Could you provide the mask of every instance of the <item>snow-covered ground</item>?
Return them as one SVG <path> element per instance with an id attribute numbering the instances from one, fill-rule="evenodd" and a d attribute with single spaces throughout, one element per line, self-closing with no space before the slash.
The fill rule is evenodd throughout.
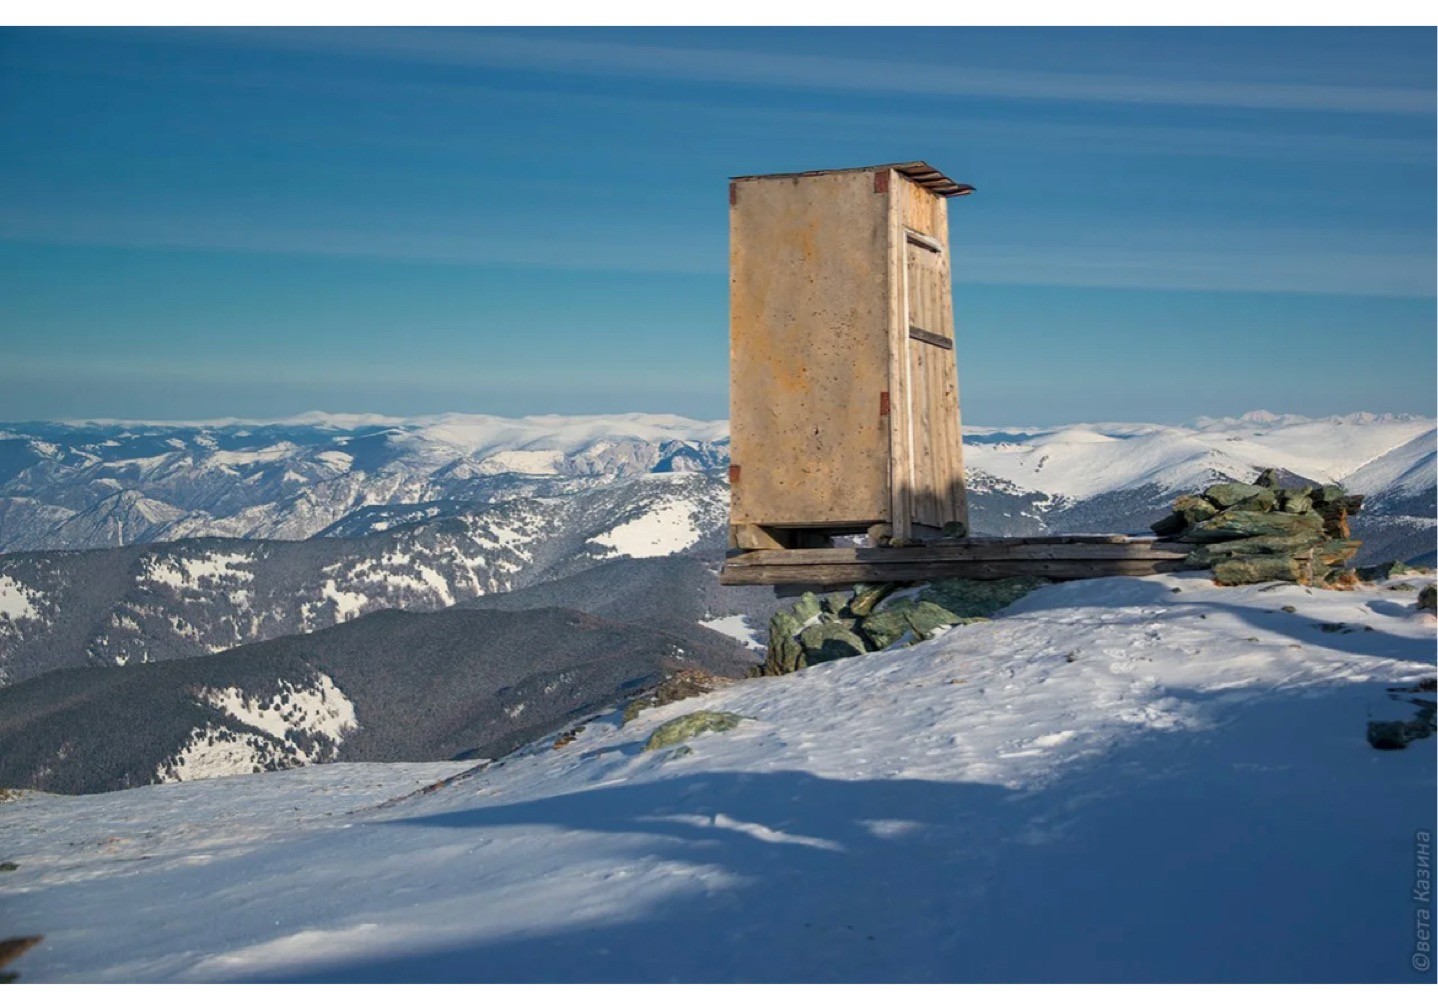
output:
<path id="1" fill-rule="evenodd" d="M 752 650 L 761 651 L 765 648 L 762 633 L 750 624 L 746 616 L 741 614 L 735 614 L 701 620 L 698 624 L 739 641 Z"/>
<path id="2" fill-rule="evenodd" d="M 46 935 L 16 966 L 26 980 L 663 980 L 1022 981 L 1163 980 L 1432 981 L 1414 968 L 1419 831 L 1434 831 L 1434 740 L 1385 754 L 1365 743 L 1368 720 L 1410 718 L 1415 709 L 1388 690 L 1434 676 L 1434 618 L 1414 611 L 1414 592 L 1369 585 L 1347 594 L 1280 585 L 1222 589 L 1195 574 L 1068 583 L 1037 590 L 992 623 L 963 627 L 914 648 L 840 661 L 648 711 L 622 730 L 612 714 L 557 751 L 545 743 L 427 794 L 399 797 L 469 764 L 332 765 L 71 799 L 34 794 L 0 805 L 0 845 L 19 870 L 0 875 L 0 900 L 9 933 Z M 736 730 L 693 738 L 691 754 L 639 749 L 657 724 L 703 707 L 746 716 Z"/>

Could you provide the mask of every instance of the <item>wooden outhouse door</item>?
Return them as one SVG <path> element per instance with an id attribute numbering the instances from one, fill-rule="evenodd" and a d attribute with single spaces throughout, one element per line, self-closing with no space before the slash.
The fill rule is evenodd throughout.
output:
<path id="1" fill-rule="evenodd" d="M 897 365 L 907 376 L 899 401 L 906 411 L 895 427 L 908 438 L 893 449 L 902 467 L 895 470 L 893 506 L 896 533 L 908 535 L 914 526 L 940 528 L 953 522 L 967 524 L 966 496 L 963 481 L 958 424 L 944 416 L 957 412 L 957 386 L 949 263 L 944 244 L 935 238 L 906 228 L 902 296 L 907 328 Z"/>

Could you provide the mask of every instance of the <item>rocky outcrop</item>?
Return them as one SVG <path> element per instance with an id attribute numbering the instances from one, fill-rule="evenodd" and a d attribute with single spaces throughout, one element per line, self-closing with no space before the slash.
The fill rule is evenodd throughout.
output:
<path id="1" fill-rule="evenodd" d="M 1401 750 L 1414 741 L 1431 737 L 1438 731 L 1438 707 L 1434 703 L 1435 683 L 1433 679 L 1427 679 L 1410 688 L 1389 688 L 1389 696 L 1398 701 L 1405 702 L 1416 708 L 1416 713 L 1410 718 L 1388 721 L 1369 721 L 1367 729 L 1367 740 L 1372 747 L 1379 750 Z"/>
<path id="2" fill-rule="evenodd" d="M 677 701 L 709 693 L 734 683 L 733 679 L 694 668 L 683 668 L 666 675 L 651 692 L 635 698 L 625 705 L 622 715 L 622 725 L 634 720 L 643 710 L 670 704 Z"/>
<path id="3" fill-rule="evenodd" d="M 733 713 L 709 711 L 705 710 L 687 714 L 663 724 L 652 733 L 643 749 L 648 752 L 680 744 L 703 733 L 728 731 L 738 726 L 743 717 Z"/>
<path id="4" fill-rule="evenodd" d="M 1173 501 L 1171 513 L 1151 526 L 1159 537 L 1197 545 L 1184 562 L 1190 568 L 1209 568 L 1218 584 L 1234 585 L 1271 581 L 1287 581 L 1313 586 L 1350 587 L 1358 578 L 1347 565 L 1362 544 L 1351 539 L 1348 518 L 1362 507 L 1363 496 L 1346 494 L 1339 486 L 1280 488 L 1275 470 L 1267 470 L 1252 484 L 1225 482 L 1208 487 L 1202 495 L 1185 495 Z"/>
<path id="5" fill-rule="evenodd" d="M 1038 578 L 1027 577 L 993 581 L 949 580 L 912 584 L 857 584 L 852 592 L 838 592 L 822 598 L 806 592 L 793 606 L 774 615 L 770 622 L 767 660 L 754 673 L 759 676 L 778 676 L 812 665 L 927 639 L 950 627 L 982 621 L 1044 582 Z"/>

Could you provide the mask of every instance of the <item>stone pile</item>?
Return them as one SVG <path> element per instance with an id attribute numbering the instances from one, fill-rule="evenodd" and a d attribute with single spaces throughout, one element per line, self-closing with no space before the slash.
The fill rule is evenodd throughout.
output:
<path id="1" fill-rule="evenodd" d="M 944 580 L 923 584 L 858 584 L 851 592 L 830 593 L 822 598 L 813 593 L 805 593 L 793 606 L 774 615 L 769 625 L 767 658 L 753 673 L 757 676 L 776 676 L 793 672 L 809 665 L 921 641 L 947 628 L 981 621 L 1046 581 L 1029 577 L 991 581 Z"/>
<path id="2" fill-rule="evenodd" d="M 1345 494 L 1340 486 L 1280 488 L 1275 470 L 1266 470 L 1252 485 L 1230 482 L 1213 485 L 1201 494 L 1181 496 L 1173 502 L 1171 513 L 1151 527 L 1163 539 L 1196 544 L 1184 563 L 1190 568 L 1209 568 L 1218 584 L 1232 585 L 1271 581 L 1288 581 L 1310 586 L 1348 587 L 1358 580 L 1347 564 L 1362 543 L 1351 539 L 1348 518 L 1360 510 L 1364 497 Z"/>

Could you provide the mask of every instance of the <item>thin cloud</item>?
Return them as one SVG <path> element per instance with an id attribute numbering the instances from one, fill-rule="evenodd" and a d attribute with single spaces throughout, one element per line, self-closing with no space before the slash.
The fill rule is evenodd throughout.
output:
<path id="1" fill-rule="evenodd" d="M 274 30 L 206 35 L 209 39 L 267 43 L 274 47 L 442 65 L 473 66 L 558 73 L 681 80 L 725 84 L 859 92 L 1077 102 L 1213 107 L 1289 111 L 1414 115 L 1431 115 L 1436 107 L 1432 91 L 1391 87 L 1218 80 L 1180 80 L 1118 74 L 1054 73 L 727 49 L 693 48 L 522 35 L 517 33 L 350 29 L 346 30 Z"/>
<path id="2" fill-rule="evenodd" d="M 93 214 L 65 219 L 57 212 L 12 213 L 0 215 L 0 240 L 18 243 L 206 251 L 385 260 L 563 271 L 712 276 L 720 282 L 728 264 L 722 238 L 678 243 L 660 233 L 629 232 L 611 241 L 595 235 L 584 241 L 566 240 L 562 251 L 550 240 L 520 231 L 499 230 L 477 237 L 427 230 L 423 232 L 270 225 L 212 218 L 165 218 L 149 213 L 127 216 Z M 1225 245 L 1212 232 L 1197 249 L 1173 250 L 1171 245 L 1193 246 L 1194 239 L 1180 238 L 1166 245 L 1120 246 L 1122 233 L 1085 245 L 1026 244 L 1010 245 L 958 243 L 954 249 L 959 283 L 978 284 L 1289 293 L 1338 296 L 1431 297 L 1435 290 L 1433 255 L 1405 253 L 1383 240 L 1362 252 L 1318 252 L 1291 247 L 1299 232 L 1275 232 L 1272 237 L 1290 245 Z M 1362 245 L 1360 238 L 1336 239 L 1332 234 L 1309 234 L 1309 244 L 1319 235 L 1332 245 Z"/>
<path id="3" fill-rule="evenodd" d="M 523 106 L 542 111 L 586 109 L 631 120 L 643 115 L 686 116 L 693 130 L 712 136 L 722 129 L 735 136 L 750 137 L 799 126 L 824 128 L 829 136 L 863 138 L 882 128 L 887 133 L 961 137 L 966 141 L 1024 149 L 1045 149 L 1102 154 L 1179 155 L 1226 159 L 1314 159 L 1430 163 L 1435 157 L 1431 139 L 1382 136 L 1334 128 L 1321 132 L 1284 129 L 1268 121 L 1250 128 L 1195 125 L 1131 125 L 1072 121 L 1060 119 L 1013 121 L 942 111 L 924 114 L 781 106 L 769 94 L 751 104 L 718 104 L 704 97 L 619 95 L 449 81 L 377 80 L 270 67 L 263 70 L 209 69 L 187 64 L 167 67 L 162 74 L 148 61 L 76 65 L 54 57 L 28 53 L 8 56 L 9 66 L 26 70 L 131 80 L 180 79 L 198 86 L 304 92 L 364 104 L 371 116 L 406 115 L 414 105 Z M 400 134 L 382 128 L 357 130 L 345 121 L 298 130 L 270 120 L 214 121 L 211 133 L 217 137 L 274 136 L 294 145 L 387 147 L 438 150 L 473 148 L 474 137 L 416 119 Z M 270 44 L 331 50 L 310 34 L 287 43 L 265 35 Z M 186 35 L 180 40 L 216 39 L 215 34 Z"/>
<path id="4" fill-rule="evenodd" d="M 1392 253 L 1331 253 L 1199 252 L 1078 247 L 1022 247 L 978 246 L 955 252 L 960 281 L 982 284 L 1272 293 L 1397 298 L 1431 298 L 1435 293 L 1434 258 Z"/>
<path id="5" fill-rule="evenodd" d="M 13 207 L 0 213 L 0 240 L 41 244 L 146 249 L 192 250 L 403 261 L 428 263 L 518 267 L 565 271 L 707 274 L 723 269 L 724 250 L 718 241 L 705 248 L 691 239 L 619 237 L 613 240 L 568 236 L 561 242 L 532 231 L 497 231 L 480 235 L 448 233 L 435 229 L 408 232 L 395 228 L 376 229 L 274 224 L 220 218 L 206 215 L 167 218 L 154 213 L 65 215 L 59 212 L 23 212 Z"/>

